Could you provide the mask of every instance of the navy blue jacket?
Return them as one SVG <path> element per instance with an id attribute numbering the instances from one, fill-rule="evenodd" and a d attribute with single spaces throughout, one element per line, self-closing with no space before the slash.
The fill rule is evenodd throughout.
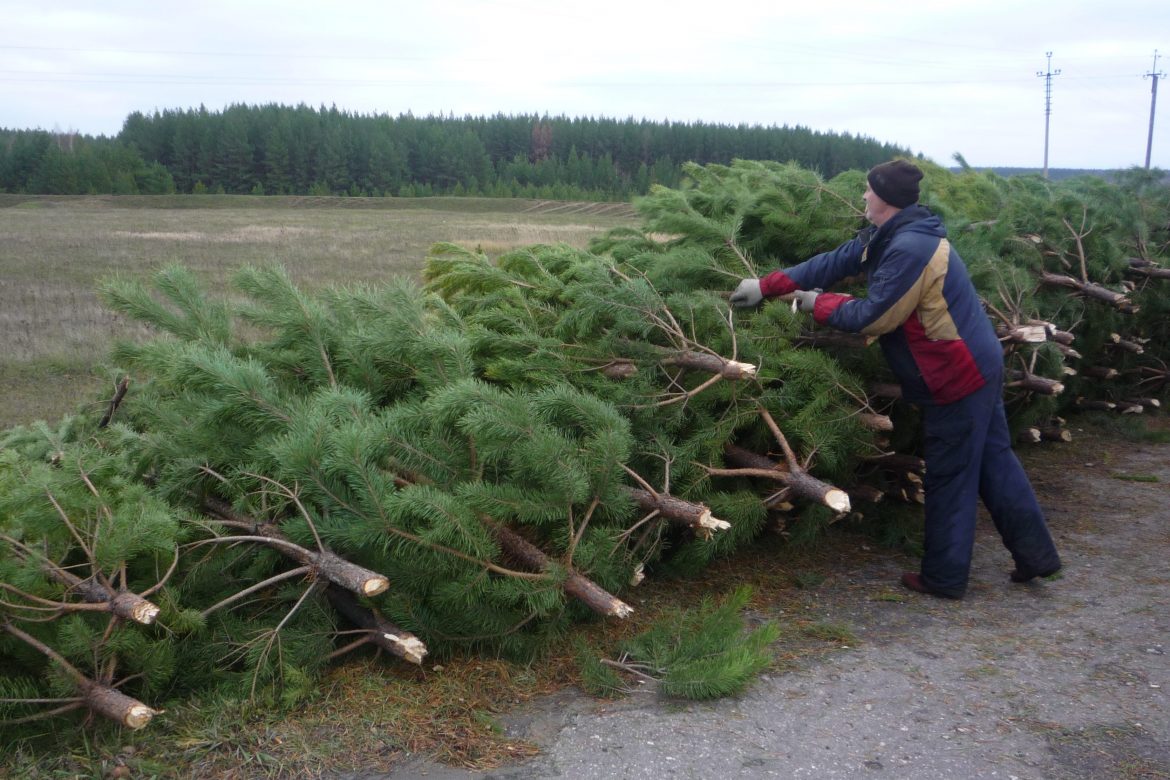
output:
<path id="1" fill-rule="evenodd" d="M 949 243 L 943 222 L 926 208 L 914 204 L 898 212 L 879 228 L 870 228 L 835 249 L 813 257 L 789 269 L 774 272 L 761 279 L 761 291 L 769 297 L 799 289 L 827 289 L 844 278 L 866 274 L 868 294 L 863 298 L 824 292 L 817 297 L 813 315 L 817 322 L 845 331 L 878 336 L 884 356 L 902 386 L 904 400 L 921 404 L 946 404 L 960 399 L 988 384 L 1002 382 L 1004 354 L 962 260 Z"/>

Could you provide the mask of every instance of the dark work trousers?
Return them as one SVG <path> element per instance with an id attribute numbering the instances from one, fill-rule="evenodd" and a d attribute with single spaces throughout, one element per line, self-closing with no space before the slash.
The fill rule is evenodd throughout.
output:
<path id="1" fill-rule="evenodd" d="M 1029 479 L 1013 450 L 1002 398 L 1002 382 L 998 377 L 976 392 L 950 404 L 923 407 L 925 478 L 925 550 L 921 568 L 922 581 L 936 593 L 958 598 L 966 592 L 973 550 L 977 511 L 977 497 L 983 501 L 1003 542 L 1015 561 L 1017 571 L 1028 574 L 1047 573 L 1060 568 L 1060 560 Z"/>

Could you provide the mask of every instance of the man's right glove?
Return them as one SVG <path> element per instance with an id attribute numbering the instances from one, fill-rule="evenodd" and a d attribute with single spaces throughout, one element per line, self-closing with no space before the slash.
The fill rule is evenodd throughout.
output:
<path id="1" fill-rule="evenodd" d="M 729 301 L 732 306 L 738 308 L 751 308 L 759 305 L 763 300 L 760 279 L 756 278 L 749 278 L 743 280 L 731 295 Z"/>
<path id="2" fill-rule="evenodd" d="M 807 290 L 799 290 L 792 293 L 795 305 L 801 311 L 807 313 L 813 313 L 815 308 L 815 303 L 817 298 L 821 291 L 817 290 L 805 291 Z"/>

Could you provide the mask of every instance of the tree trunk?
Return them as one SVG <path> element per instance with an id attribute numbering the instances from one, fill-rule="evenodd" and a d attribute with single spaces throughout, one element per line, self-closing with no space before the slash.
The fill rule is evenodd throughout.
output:
<path id="1" fill-rule="evenodd" d="M 69 593 L 73 593 L 88 603 L 107 604 L 113 614 L 128 620 L 146 625 L 152 624 L 160 611 L 159 607 L 141 596 L 127 591 L 118 592 L 112 591 L 100 582 L 93 578 L 83 580 L 75 575 L 56 566 L 45 566 L 44 570 L 50 577 L 67 586 Z"/>
<path id="2" fill-rule="evenodd" d="M 1029 427 L 1020 431 L 1017 435 L 1017 440 L 1019 443 L 1030 444 L 1039 443 L 1042 438 L 1042 434 L 1039 428 L 1033 427 Z"/>
<path id="3" fill-rule="evenodd" d="M 1142 258 L 1130 258 L 1127 272 L 1131 275 L 1147 278 L 1166 279 L 1170 279 L 1170 268 L 1164 268 L 1149 260 Z"/>
<path id="4" fill-rule="evenodd" d="M 378 611 L 364 606 L 358 602 L 350 591 L 331 584 L 326 590 L 326 596 L 334 608 L 353 624 L 368 631 L 368 638 L 370 642 L 410 663 L 421 664 L 428 651 L 424 643 L 411 633 L 400 628 L 384 618 Z"/>
<path id="5" fill-rule="evenodd" d="M 902 390 L 900 385 L 892 383 L 874 383 L 869 388 L 869 395 L 874 398 L 881 398 L 891 400 L 900 400 L 902 397 Z"/>
<path id="6" fill-rule="evenodd" d="M 731 527 L 730 523 L 713 517 L 709 508 L 701 504 L 692 503 L 667 494 L 654 494 L 647 490 L 629 487 L 625 490 L 635 501 L 642 510 L 647 512 L 656 511 L 667 520 L 692 528 L 702 535 L 709 537 L 712 532 L 725 530 Z"/>
<path id="7" fill-rule="evenodd" d="M 1126 313 L 1136 313 L 1137 309 L 1128 299 L 1125 295 L 1093 283 L 1082 282 L 1069 276 L 1047 272 L 1041 272 L 1040 279 L 1042 283 L 1052 286 L 1059 286 L 1072 289 L 1085 296 L 1105 302 Z"/>
<path id="8" fill-rule="evenodd" d="M 574 570 L 568 568 L 568 575 L 562 585 L 566 593 L 578 599 L 599 614 L 624 618 L 633 613 L 632 608 Z M 486 518 L 480 518 L 494 534 L 507 554 L 534 570 L 543 572 L 552 569 L 552 562 L 547 555 L 530 542 L 501 524 Z"/>
<path id="9" fill-rule="evenodd" d="M 925 472 L 925 462 L 921 457 L 895 452 L 890 452 L 879 455 L 861 456 L 863 462 L 875 465 L 892 472 L 911 472 L 920 474 Z"/>
<path id="10" fill-rule="evenodd" d="M 859 413 L 858 418 L 861 423 L 866 429 L 880 432 L 889 432 L 894 430 L 893 420 L 887 415 L 872 413 Z"/>
<path id="11" fill-rule="evenodd" d="M 1072 442 L 1072 435 L 1069 430 L 1058 426 L 1042 427 L 1039 432 L 1042 440 L 1056 442 Z"/>
<path id="12" fill-rule="evenodd" d="M 276 526 L 239 515 L 225 501 L 212 497 L 206 497 L 203 504 L 215 514 L 234 523 L 251 528 L 254 535 L 274 542 L 273 547 L 288 557 L 312 568 L 322 577 L 364 597 L 371 597 L 386 591 L 389 587 L 389 580 L 382 575 L 350 562 L 329 551 L 313 551 L 289 541 Z"/>
<path id="13" fill-rule="evenodd" d="M 106 411 L 98 424 L 98 428 L 104 428 L 108 426 L 117 410 L 124 398 L 128 390 L 130 380 L 129 376 L 125 376 L 118 384 L 115 389 L 115 392 L 109 403 Z"/>
<path id="14" fill-rule="evenodd" d="M 869 503 L 878 503 L 882 501 L 885 495 L 882 490 L 872 485 L 866 484 L 859 484 L 849 487 L 847 491 L 852 501 L 855 503 L 859 501 Z"/>
<path id="15" fill-rule="evenodd" d="M 849 497 L 847 493 L 814 477 L 803 469 L 793 467 L 789 464 L 782 464 L 738 446 L 730 443 L 724 446 L 725 459 L 729 465 L 737 467 L 744 476 L 755 476 L 772 479 L 781 483 L 791 490 L 793 495 L 810 502 L 824 505 L 837 512 L 849 511 L 850 505 Z M 735 473 L 719 472 L 724 475 L 731 475 Z"/>
<path id="16" fill-rule="evenodd" d="M 1044 395 L 1057 395 L 1063 392 L 1065 386 L 1059 381 L 1025 372 L 1011 371 L 1008 376 L 1012 379 L 1005 386 L 1010 387 L 1018 387 L 1026 391 Z"/>
<path id="17" fill-rule="evenodd" d="M 698 370 L 730 380 L 739 380 L 756 377 L 757 367 L 751 364 L 728 360 L 714 354 L 686 351 L 681 351 L 673 354 L 662 361 L 663 365 L 671 365 L 691 369 Z"/>
<path id="18" fill-rule="evenodd" d="M 143 728 L 160 711 L 152 709 L 141 702 L 112 688 L 91 681 L 81 686 L 83 699 L 90 709 L 127 727 L 135 730 Z"/>
<path id="19" fill-rule="evenodd" d="M 607 378 L 616 380 L 625 379 L 634 376 L 638 373 L 638 367 L 634 362 L 626 360 L 615 360 L 602 367 L 602 372 Z"/>
<path id="20" fill-rule="evenodd" d="M 1122 338 L 1119 334 L 1112 334 L 1113 338 L 1111 340 L 1110 346 L 1136 354 L 1143 354 L 1145 351 L 1144 345 L 1136 341 Z"/>

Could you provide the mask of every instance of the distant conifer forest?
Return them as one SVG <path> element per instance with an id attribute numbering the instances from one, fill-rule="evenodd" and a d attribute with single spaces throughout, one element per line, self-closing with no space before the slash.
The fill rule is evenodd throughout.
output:
<path id="1" fill-rule="evenodd" d="M 794 162 L 828 177 L 848 169 L 865 169 L 909 150 L 868 138 L 788 126 L 732 125 L 604 118 L 525 115 L 464 116 L 362 115 L 335 108 L 273 105 L 232 105 L 219 112 L 200 108 L 131 114 L 116 137 L 0 128 L 0 192 L 32 194 L 152 194 L 193 193 L 380 196 L 474 196 L 613 201 L 647 193 L 652 185 L 678 186 L 683 162 L 728 163 L 737 158 Z"/>

